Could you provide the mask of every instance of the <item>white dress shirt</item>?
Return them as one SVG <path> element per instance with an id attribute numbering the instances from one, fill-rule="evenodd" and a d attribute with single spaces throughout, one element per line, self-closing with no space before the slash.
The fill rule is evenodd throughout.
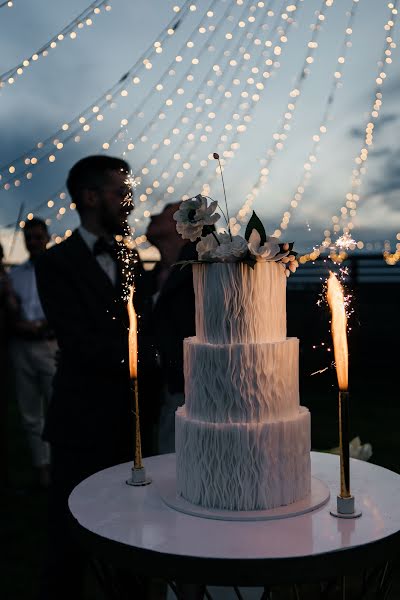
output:
<path id="1" fill-rule="evenodd" d="M 18 297 L 21 305 L 21 316 L 23 320 L 31 321 L 46 320 L 40 301 L 37 288 L 35 271 L 34 266 L 31 260 L 27 260 L 27 261 L 11 269 L 9 276 L 14 291 Z"/>
<path id="2" fill-rule="evenodd" d="M 117 267 L 116 263 L 109 254 L 107 252 L 99 254 L 95 257 L 100 266 L 115 286 L 117 277 Z M 93 249 L 98 237 L 94 234 L 90 232 L 82 226 L 78 227 L 78 231 L 81 236 L 91 252 L 93 253 Z"/>

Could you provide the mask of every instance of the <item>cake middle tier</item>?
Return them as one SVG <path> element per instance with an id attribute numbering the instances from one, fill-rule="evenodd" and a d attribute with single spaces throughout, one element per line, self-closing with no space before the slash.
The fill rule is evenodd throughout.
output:
<path id="1" fill-rule="evenodd" d="M 280 342 L 271 342 L 221 345 L 202 343 L 195 337 L 184 339 L 185 406 L 188 417 L 206 422 L 221 423 L 241 423 L 266 422 L 277 419 L 284 419 L 292 417 L 299 412 L 299 385 L 298 380 L 299 342 L 297 338 L 289 338 Z"/>

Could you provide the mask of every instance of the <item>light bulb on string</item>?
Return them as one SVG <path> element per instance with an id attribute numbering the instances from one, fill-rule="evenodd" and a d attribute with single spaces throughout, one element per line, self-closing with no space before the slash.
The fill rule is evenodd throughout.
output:
<path id="1" fill-rule="evenodd" d="M 327 124 L 330 119 L 336 96 L 336 93 L 339 88 L 337 73 L 336 68 L 335 69 L 324 109 L 322 118 L 317 130 L 312 136 L 312 145 L 308 155 L 307 159 L 303 165 L 304 172 L 288 207 L 281 218 L 280 228 L 276 232 L 280 238 L 282 228 L 284 231 L 288 228 L 293 212 L 299 205 L 303 198 L 306 188 L 309 184 L 311 175 L 311 171 L 317 160 L 317 156 L 320 150 L 320 143 L 327 132 Z M 348 49 L 352 47 L 350 40 L 353 30 L 357 7 L 359 6 L 358 0 L 353 0 L 352 8 L 349 13 L 347 22 L 345 26 L 345 32 L 341 47 L 337 61 L 340 65 L 344 65 L 346 60 Z M 312 48 L 318 48 L 316 40 L 308 42 L 308 46 Z M 343 73 L 341 69 L 340 74 L 340 79 Z"/>
<path id="2" fill-rule="evenodd" d="M 246 196 L 246 201 L 240 208 L 236 216 L 239 220 L 244 221 L 247 215 L 251 211 L 251 206 L 258 195 L 260 188 L 267 183 L 270 170 L 270 166 L 278 151 L 282 150 L 285 144 L 286 139 L 282 139 L 282 134 L 287 136 L 287 134 L 290 130 L 290 121 L 292 120 L 302 88 L 310 73 L 310 69 L 306 66 L 313 64 L 314 55 L 318 47 L 317 40 L 321 30 L 318 24 L 321 20 L 321 16 L 325 17 L 325 12 L 329 6 L 324 0 L 316 14 L 316 19 L 311 28 L 312 33 L 311 38 L 307 44 L 308 49 L 302 66 L 293 87 L 289 93 L 288 103 L 282 117 L 280 129 L 273 136 L 272 145 L 266 150 L 266 158 L 260 171 L 257 182 L 252 186 L 251 190 Z M 277 229 L 274 233 L 275 238 L 281 236 L 281 231 Z"/>
<path id="3" fill-rule="evenodd" d="M 109 0 L 97 0 L 91 3 L 88 7 L 73 20 L 57 34 L 33 53 L 29 59 L 25 59 L 18 64 L 7 71 L 0 74 L 0 88 L 5 87 L 6 84 L 12 85 L 17 81 L 16 76 L 21 76 L 25 71 L 29 67 L 38 60 L 41 56 L 44 57 L 48 55 L 48 51 L 57 47 L 57 42 L 64 40 L 68 35 L 72 40 L 76 39 L 77 35 L 76 29 L 79 23 L 85 22 L 87 26 L 93 24 L 88 15 L 96 15 L 100 13 L 100 8 L 105 5 L 109 7 Z M 10 4 L 7 2 L 0 6 L 4 6 Z"/>
<path id="4" fill-rule="evenodd" d="M 173 184 L 171 187 L 171 190 L 173 191 L 168 190 L 168 187 L 166 193 L 164 194 L 164 200 L 168 194 L 173 193 L 174 189 L 175 189 Z M 158 202 L 157 203 L 155 209 L 157 209 L 162 201 L 163 199 L 162 199 Z M 179 177 L 178 179 L 180 179 Z M 274 29 L 275 31 L 275 28 Z"/>
<path id="5" fill-rule="evenodd" d="M 384 58 L 388 49 L 393 44 L 392 37 L 386 33 L 392 31 L 395 25 L 397 13 L 393 13 L 393 7 L 396 11 L 397 2 L 388 4 L 390 11 L 390 16 L 384 27 L 385 37 L 385 41 L 381 60 L 378 62 L 379 74 L 375 79 L 376 86 L 373 94 L 372 105 L 367 117 L 367 123 L 364 130 L 364 135 L 363 144 L 358 154 L 354 159 L 355 167 L 352 171 L 351 188 L 346 194 L 346 205 L 341 207 L 337 214 L 332 216 L 333 232 L 337 237 L 340 245 L 342 239 L 348 239 L 354 229 L 354 219 L 357 213 L 357 209 L 360 198 L 359 190 L 362 184 L 363 177 L 366 173 L 366 163 L 369 153 L 368 149 L 373 145 L 373 138 L 374 122 L 378 119 L 383 102 L 383 85 L 387 78 L 386 70 L 391 63 L 385 63 Z M 328 226 L 327 233 L 321 243 L 321 248 L 331 250 L 336 246 L 332 246 L 331 231 Z M 352 222 L 348 219 L 349 213 L 352 218 Z M 339 235 L 341 228 L 343 233 Z"/>
<path id="6" fill-rule="evenodd" d="M 93 102 L 76 117 L 69 122 L 62 125 L 58 131 L 50 136 L 43 142 L 39 142 L 32 148 L 22 155 L 0 168 L 0 180 L 3 185 L 3 189 L 10 189 L 10 186 L 5 187 L 5 184 L 12 182 L 14 178 L 7 177 L 8 167 L 20 164 L 24 165 L 24 161 L 36 153 L 39 157 L 35 164 L 48 158 L 48 154 L 45 153 L 48 145 L 51 144 L 54 137 L 62 137 L 63 132 L 73 130 L 63 141 L 69 141 L 73 139 L 78 144 L 81 138 L 77 133 L 77 127 L 80 119 L 85 118 L 89 121 L 93 121 L 95 117 L 91 110 L 93 105 L 100 106 L 100 111 L 104 108 L 112 107 L 115 103 L 115 96 L 128 85 L 134 84 L 138 84 L 142 81 L 136 74 L 140 69 L 142 65 L 143 59 L 139 58 L 131 68 L 110 88 L 99 98 Z M 180 24 L 188 12 L 189 8 L 189 2 L 185 2 L 179 17 L 174 17 L 168 26 L 175 32 L 176 27 Z M 21 171 L 16 172 L 15 179 L 18 175 L 21 178 L 25 176 L 26 170 L 23 166 Z M 157 38 L 164 40 L 168 37 L 165 29 Z M 151 56 L 153 53 L 154 47 L 152 45 L 144 55 Z M 90 118 L 84 117 L 84 115 L 90 115 Z M 39 155 L 44 152 L 44 156 Z M 131 76 L 135 73 L 134 77 Z"/>

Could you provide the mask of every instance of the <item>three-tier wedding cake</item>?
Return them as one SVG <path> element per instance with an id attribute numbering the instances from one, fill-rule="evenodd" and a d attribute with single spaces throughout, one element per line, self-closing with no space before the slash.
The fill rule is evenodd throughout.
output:
<path id="1" fill-rule="evenodd" d="M 241 261 L 192 265 L 196 303 L 196 336 L 184 340 L 185 405 L 176 412 L 177 492 L 187 501 L 204 507 L 239 511 L 264 510 L 296 502 L 309 495 L 311 482 L 310 461 L 310 413 L 299 404 L 298 372 L 298 338 L 286 338 L 286 278 L 284 265 L 275 261 L 256 262 L 253 268 Z"/>

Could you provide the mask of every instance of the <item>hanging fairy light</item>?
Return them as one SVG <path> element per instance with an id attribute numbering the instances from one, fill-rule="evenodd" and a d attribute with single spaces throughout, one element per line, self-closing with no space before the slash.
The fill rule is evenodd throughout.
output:
<path id="1" fill-rule="evenodd" d="M 328 124 L 334 103 L 337 90 L 339 89 L 343 74 L 344 65 L 346 61 L 348 49 L 352 46 L 351 38 L 353 31 L 353 25 L 356 14 L 356 10 L 359 4 L 359 0 L 352 0 L 352 4 L 347 21 L 345 25 L 345 33 L 333 75 L 331 86 L 328 95 L 322 118 L 317 129 L 312 136 L 312 145 L 303 167 L 304 172 L 287 208 L 283 213 L 281 219 L 280 228 L 275 231 L 275 236 L 280 237 L 283 230 L 287 229 L 293 212 L 299 205 L 303 198 L 306 188 L 310 181 L 312 170 L 316 163 L 321 141 L 327 132 Z"/>
<path id="2" fill-rule="evenodd" d="M 365 128 L 362 148 L 354 160 L 356 166 L 352 171 L 351 188 L 346 195 L 346 203 L 340 209 L 337 214 L 332 216 L 333 232 L 339 239 L 339 244 L 343 240 L 351 237 L 351 233 L 354 228 L 353 220 L 356 215 L 358 203 L 360 199 L 359 189 L 362 183 L 363 176 L 366 174 L 366 164 L 370 149 L 373 143 L 373 131 L 375 126 L 375 122 L 378 118 L 383 104 L 383 93 L 382 89 L 387 77 L 386 71 L 388 67 L 392 62 L 391 51 L 396 45 L 391 34 L 396 22 L 398 0 L 393 3 L 388 3 L 389 13 L 389 17 L 384 26 L 385 40 L 382 56 L 378 63 L 378 73 L 375 79 L 375 88 L 373 96 L 372 105 L 369 111 Z M 332 248 L 332 236 L 331 229 L 327 228 L 324 233 L 324 239 L 321 244 L 321 250 L 325 249 Z M 342 228 L 342 236 L 338 235 Z"/>
<path id="3" fill-rule="evenodd" d="M 396 244 L 396 249 L 392 254 L 390 243 L 386 242 L 383 253 L 383 257 L 387 265 L 392 266 L 396 265 L 400 259 L 400 232 L 396 233 L 396 238 L 398 241 Z"/>
<path id="4" fill-rule="evenodd" d="M 229 121 L 222 124 L 222 131 L 226 131 L 227 127 L 239 134 L 246 131 L 246 122 L 251 119 L 250 112 L 255 106 L 261 96 L 264 86 L 258 88 L 259 93 L 252 95 L 242 87 L 241 98 L 250 98 L 249 102 L 242 103 L 242 108 L 244 113 L 242 122 L 237 122 L 234 127 Z M 294 23 L 293 18 L 289 18 L 286 12 L 278 13 L 278 21 L 272 28 L 273 32 L 277 35 L 279 39 L 283 38 L 287 40 L 286 35 L 288 26 Z M 160 205 L 167 197 L 175 192 L 175 184 L 178 179 L 182 179 L 184 172 L 180 170 L 174 180 L 167 188 L 162 200 L 157 203 L 155 210 L 159 208 Z M 200 162 L 200 166 L 193 180 L 192 187 L 196 187 L 197 178 L 200 177 L 208 163 L 212 158 L 212 154 L 210 153 L 207 160 L 203 158 Z M 236 141 L 231 144 L 231 149 L 229 152 L 229 158 L 234 157 L 234 150 L 237 150 L 241 145 Z M 272 68 L 278 68 L 281 64 L 269 59 L 263 61 Z M 277 42 L 267 39 L 264 43 L 266 48 L 276 47 Z M 241 117 L 236 108 L 231 116 L 234 121 L 238 121 Z M 282 32 L 278 26 L 278 22 L 282 18 L 285 24 Z M 228 139 L 224 132 L 219 139 L 225 143 Z M 264 71 L 262 74 L 263 79 L 271 74 Z M 261 71 L 257 65 L 254 65 L 253 69 L 257 69 L 257 73 Z M 267 16 L 275 16 L 271 10 Z M 293 12 L 297 7 L 297 5 L 293 5 Z M 256 81 L 251 81 L 249 85 L 253 85 Z M 225 157 L 221 162 L 225 164 Z M 261 83 L 260 78 L 257 83 Z M 187 195 L 181 197 L 185 199 Z M 234 85 L 236 80 L 233 80 Z"/>
<path id="5" fill-rule="evenodd" d="M 206 108 L 211 104 L 216 109 L 215 102 L 215 98 L 222 95 L 222 91 L 217 91 L 213 98 L 206 98 L 204 93 L 198 91 L 204 89 L 206 85 L 212 88 L 220 77 L 218 69 L 214 68 L 220 62 L 224 60 L 227 65 L 223 66 L 224 77 L 229 78 L 229 69 L 235 68 L 229 62 L 229 58 L 226 54 L 225 46 L 222 46 L 219 54 L 215 59 L 216 63 L 212 66 L 211 75 L 207 73 L 188 102 L 186 103 L 184 112 L 178 117 L 170 127 L 164 136 L 164 140 L 160 140 L 156 148 L 153 144 L 153 148 L 156 152 L 152 154 L 152 159 L 148 162 L 144 163 L 137 171 L 142 174 L 144 168 L 146 176 L 152 171 L 152 165 L 157 165 L 157 161 L 154 157 L 162 146 L 161 142 L 184 132 L 182 125 L 188 123 L 188 116 L 192 114 L 195 120 L 198 107 L 203 106 Z M 197 121 L 192 130 L 186 134 L 186 138 L 190 141 L 194 141 L 195 132 L 202 131 L 207 128 Z M 236 46 L 232 48 L 232 54 L 236 54 L 238 46 L 245 37 L 245 33 L 241 33 L 243 34 L 237 39 L 232 35 L 228 38 L 230 43 L 236 42 Z M 165 167 L 164 172 L 169 170 L 173 163 L 181 158 L 181 154 L 178 150 L 172 156 L 167 166 Z M 188 170 L 187 161 L 183 160 L 181 165 L 184 170 Z M 130 152 L 132 148 L 128 145 L 125 152 Z M 211 111 L 208 115 L 211 120 L 214 113 Z M 236 63 L 236 70 L 240 68 L 240 63 Z M 201 101 L 196 105 L 196 97 Z M 206 141 L 203 134 L 201 141 Z M 238 18 L 243 18 L 243 12 Z M 141 132 L 137 137 L 137 139 L 141 137 Z M 250 14 L 255 11 L 250 10 Z M 221 80 L 220 86 L 223 85 Z"/>
<path id="6" fill-rule="evenodd" d="M 149 168 L 144 166 L 140 169 L 137 171 L 147 175 Z M 157 164 L 157 159 L 153 157 L 157 156 L 156 155 L 156 153 L 152 154 L 153 158 L 151 160 L 152 164 Z M 142 201 L 147 199 L 147 197 L 144 193 L 140 195 L 140 200 Z M 157 186 L 158 188 L 159 182 L 155 181 L 153 186 L 156 190 Z M 152 193 L 153 189 L 151 188 L 147 188 L 147 193 Z M 63 216 L 58 213 L 56 218 L 59 220 Z M 184 169 L 188 167 L 188 163 L 185 163 Z M 63 195 L 65 200 L 65 198 L 66 194 L 64 193 Z M 104 146 L 103 144 L 103 149 L 107 149 Z M 208 16 L 211 17 L 210 13 Z M 250 11 L 253 12 L 253 10 Z M 148 127 L 148 125 L 145 126 Z M 141 135 L 140 133 L 139 136 Z M 129 146 L 128 149 L 129 151 Z"/>
<path id="7" fill-rule="evenodd" d="M 111 6 L 109 0 L 97 0 L 93 2 L 82 12 L 65 27 L 54 36 L 29 57 L 25 59 L 15 66 L 0 75 L 0 88 L 14 84 L 17 80 L 26 70 L 26 69 L 34 64 L 42 57 L 46 57 L 50 51 L 56 48 L 61 42 L 69 37 L 72 40 L 76 39 L 79 30 L 86 26 L 89 27 L 93 23 L 92 18 L 100 14 L 102 6 L 107 13 L 111 10 Z M 0 6 L 12 6 L 13 2 L 7 2 Z"/>
<path id="8" fill-rule="evenodd" d="M 14 2 L 10 0 L 6 1 L 5 1 L 1 3 L 0 4 L 0 8 L 6 7 L 8 8 L 12 8 L 14 6 Z"/>
<path id="9" fill-rule="evenodd" d="M 54 149 L 58 153 L 62 151 L 66 143 L 73 139 L 76 143 L 80 142 L 82 133 L 86 133 L 90 130 L 92 123 L 101 122 L 102 111 L 107 108 L 115 106 L 118 95 L 124 96 L 124 91 L 127 86 L 140 84 L 141 80 L 137 73 L 150 70 L 145 66 L 151 64 L 150 60 L 154 60 L 158 55 L 153 42 L 146 51 L 115 84 L 69 122 L 65 122 L 56 132 L 43 141 L 39 141 L 31 149 L 0 168 L 0 181 L 4 190 L 10 190 L 12 182 L 16 188 L 24 181 L 32 179 L 32 169 L 45 160 L 51 164 L 55 158 Z M 187 0 L 160 35 L 156 36 L 160 43 L 165 43 L 173 35 L 185 16 L 189 13 L 190 1 Z"/>
<path id="10" fill-rule="evenodd" d="M 225 152 L 226 158 L 232 158 L 235 154 L 234 150 L 237 150 L 240 146 L 239 142 L 235 141 L 231 144 L 231 151 Z M 203 159 L 201 162 L 201 167 L 195 176 L 195 180 L 201 174 L 208 163 L 208 161 Z M 175 192 L 174 185 L 170 185 L 164 195 L 164 199 L 170 194 Z M 240 134 L 242 132 L 246 130 L 246 125 L 237 125 L 236 132 Z M 270 59 L 264 62 L 276 68 L 281 65 Z M 253 94 L 251 100 L 253 104 L 259 100 L 260 96 L 259 94 Z M 290 22 L 294 22 L 289 18 L 287 13 L 282 13 L 281 18 Z M 265 40 L 265 46 L 270 48 L 275 47 L 270 40 Z M 280 41 L 284 43 L 287 39 L 285 35 L 281 33 Z M 224 134 L 220 136 L 221 141 L 225 142 L 226 144 L 227 138 Z M 244 114 L 244 120 L 251 118 L 249 114 Z M 291 10 L 293 11 L 297 9 L 297 5 L 292 5 Z M 157 209 L 161 203 L 161 199 L 154 208 Z M 268 77 L 269 73 L 264 72 L 263 77 Z M 244 97 L 250 95 L 246 92 L 243 92 Z M 235 228 L 241 227 L 235 222 Z M 235 114 L 232 116 L 237 118 L 240 116 Z M 202 193 L 208 193 L 205 188 Z M 187 195 L 181 196 L 184 200 L 187 196 Z M 276 26 L 272 29 L 276 31 Z M 263 89 L 260 85 L 259 89 Z M 182 172 L 178 172 L 182 176 Z M 277 54 L 280 54 L 279 50 Z M 211 159 L 211 153 L 209 159 Z M 192 187 L 195 187 L 194 183 Z M 246 108 L 248 108 L 247 104 Z"/>
<path id="11" fill-rule="evenodd" d="M 268 180 L 270 171 L 270 166 L 277 153 L 283 149 L 291 128 L 291 123 L 304 82 L 308 79 L 313 62 L 315 53 L 318 48 L 318 44 L 317 40 L 321 29 L 321 23 L 325 22 L 327 9 L 333 7 L 333 1 L 327 0 L 323 0 L 319 9 L 316 13 L 316 17 L 315 21 L 311 26 L 312 35 L 307 45 L 306 55 L 301 69 L 289 94 L 288 102 L 283 113 L 282 124 L 279 130 L 273 134 L 273 140 L 271 145 L 266 152 L 266 157 L 261 162 L 262 167 L 260 170 L 257 182 L 252 186 L 251 190 L 246 196 L 246 200 L 237 213 L 236 220 L 245 221 L 253 203 L 259 192 L 260 188 L 266 184 Z M 281 234 L 280 230 L 275 230 L 273 235 L 277 237 Z M 241 229 L 241 224 L 237 223 L 237 231 Z"/>
<path id="12" fill-rule="evenodd" d="M 145 124 L 139 134 L 136 135 L 135 139 L 130 140 L 124 152 L 129 153 L 136 149 L 137 145 L 141 142 L 146 142 L 148 137 L 144 135 L 150 127 L 153 132 L 157 127 L 159 121 L 165 119 L 165 108 L 173 105 L 175 97 L 178 97 L 185 92 L 184 86 L 187 84 L 192 85 L 194 80 L 193 65 L 196 66 L 200 62 L 198 58 L 192 60 L 191 65 L 179 80 L 171 92 L 166 100 L 162 102 L 161 107 L 157 110 L 156 115 L 150 122 Z M 193 48 L 194 44 L 192 40 L 196 40 L 196 34 L 209 19 L 213 17 L 215 13 L 211 10 L 208 10 L 205 16 L 192 32 L 189 36 L 189 42 L 185 42 L 179 50 L 177 55 L 170 65 L 165 69 L 165 73 L 150 91 L 133 113 L 124 119 L 124 127 L 128 128 L 131 123 L 132 119 L 139 116 L 143 119 L 143 109 L 151 98 L 154 96 L 154 90 L 160 92 L 164 90 L 172 69 L 177 58 L 179 57 L 179 64 L 186 48 Z M 102 144 L 103 149 L 107 150 L 121 138 L 121 130 L 119 128 L 108 140 Z M 227 16 L 229 9 L 229 5 L 227 10 L 223 13 L 211 35 L 208 39 L 209 44 L 213 37 L 217 35 L 216 31 Z M 207 49 L 204 44 L 198 55 L 200 58 Z M 218 0 L 214 0 L 210 6 L 209 9 L 216 5 Z M 174 76 L 177 72 L 173 69 Z M 193 64 L 193 60 L 198 61 Z"/>
<path id="13" fill-rule="evenodd" d="M 258 93 L 251 95 L 247 91 L 242 91 L 242 98 L 250 98 L 250 102 L 242 105 L 246 112 L 243 117 L 244 121 L 251 119 L 249 112 L 253 108 L 262 95 Z M 227 159 L 233 158 L 236 150 L 240 148 L 240 144 L 236 139 L 231 143 L 230 150 L 223 152 Z M 208 160 L 202 159 L 200 163 L 200 167 L 195 177 L 194 182 L 200 177 L 208 163 L 212 158 L 212 154 L 210 154 Z M 236 133 L 240 134 L 246 130 L 246 124 L 237 123 L 235 128 L 228 123 L 224 126 L 230 128 Z M 279 40 L 283 43 L 287 41 L 286 35 L 276 26 L 272 27 L 274 32 L 279 32 Z M 288 25 L 293 23 L 293 19 L 288 16 L 287 12 L 281 12 L 281 17 L 284 21 Z M 265 64 L 275 68 L 279 68 L 280 63 L 267 58 Z M 169 194 L 174 193 L 174 184 L 168 187 L 164 196 L 164 200 Z M 270 48 L 274 48 L 277 46 L 270 40 L 265 40 L 265 47 Z M 226 144 L 228 137 L 224 134 L 220 135 L 221 144 Z M 262 75 L 266 78 L 270 77 L 270 72 L 264 71 Z M 235 113 L 231 116 L 236 120 L 241 116 Z M 291 12 L 297 9 L 297 4 L 291 6 Z M 208 184 L 203 189 L 203 193 L 208 193 Z M 161 200 L 156 205 L 155 210 L 159 207 Z M 259 81 L 259 89 L 264 89 Z M 186 194 L 181 197 L 184 199 L 189 196 Z M 225 159 L 223 159 L 221 164 L 225 165 Z M 236 232 L 239 225 L 235 223 Z M 274 16 L 272 11 L 270 16 Z M 196 187 L 195 182 L 192 187 Z"/>

